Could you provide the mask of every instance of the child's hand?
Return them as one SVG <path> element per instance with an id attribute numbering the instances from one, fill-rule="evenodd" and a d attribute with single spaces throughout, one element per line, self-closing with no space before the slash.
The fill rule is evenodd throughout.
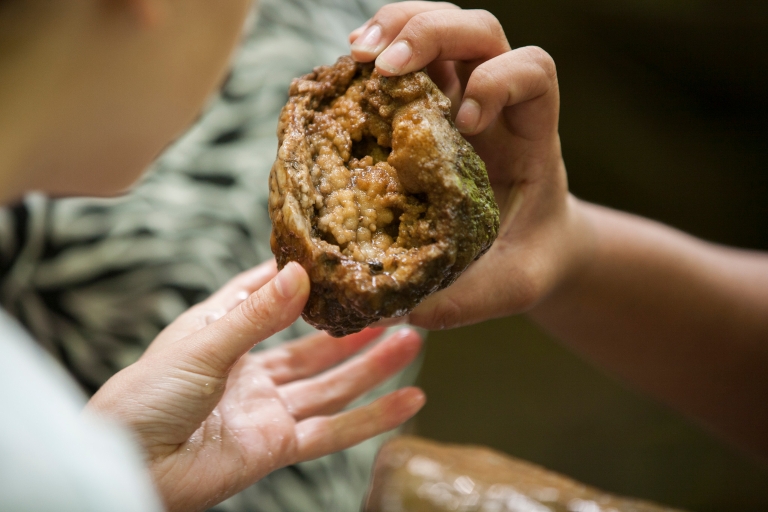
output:
<path id="1" fill-rule="evenodd" d="M 591 251 L 591 231 L 569 193 L 558 133 L 559 93 L 555 65 L 550 56 L 540 48 L 530 47 L 511 50 L 498 19 L 486 11 L 462 10 L 451 4 L 430 2 L 403 2 L 386 5 L 369 21 L 350 35 L 353 57 L 360 61 L 376 60 L 377 69 L 385 76 L 399 75 L 427 67 L 429 74 L 452 101 L 456 127 L 465 135 L 485 162 L 502 215 L 498 239 L 486 255 L 468 269 L 455 284 L 429 298 L 412 313 L 409 322 L 429 328 L 447 328 L 523 311 L 534 305 L 578 268 Z"/>
<path id="2" fill-rule="evenodd" d="M 141 359 L 109 380 L 89 402 L 89 409 L 114 418 L 131 429 L 147 453 L 149 468 L 168 510 L 203 510 L 235 493 L 280 467 L 339 451 L 397 426 L 415 414 L 425 401 L 421 391 L 413 388 L 398 390 L 364 407 L 340 412 L 350 402 L 410 363 L 420 351 L 420 337 L 412 330 L 401 330 L 370 350 L 333 368 L 379 336 L 382 330 L 369 330 L 338 340 L 321 333 L 259 353 L 247 353 L 255 344 L 289 325 L 299 316 L 309 293 L 309 279 L 298 264 L 289 264 L 277 277 L 274 261 L 238 276 L 208 300 L 190 309 L 160 334 Z"/>

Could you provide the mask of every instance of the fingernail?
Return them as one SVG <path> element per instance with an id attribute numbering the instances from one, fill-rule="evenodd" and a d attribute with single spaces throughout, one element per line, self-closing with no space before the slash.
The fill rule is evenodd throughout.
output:
<path id="1" fill-rule="evenodd" d="M 279 295 L 285 299 L 289 299 L 295 296 L 298 292 L 301 286 L 301 277 L 299 271 L 299 266 L 296 262 L 291 262 L 279 272 L 275 279 L 275 287 Z"/>
<path id="2" fill-rule="evenodd" d="M 465 99 L 462 103 L 460 108 L 456 116 L 455 124 L 458 130 L 463 133 L 474 133 L 479 123 L 481 114 L 481 108 L 478 102 L 472 99 Z"/>
<path id="3" fill-rule="evenodd" d="M 397 74 L 401 72 L 409 62 L 413 55 L 412 49 L 408 43 L 404 41 L 398 41 L 387 48 L 376 60 L 376 66 L 390 73 Z"/>
<path id="4" fill-rule="evenodd" d="M 379 24 L 374 24 L 366 29 L 351 45 L 351 49 L 358 51 L 375 52 L 382 38 L 382 30 Z"/>

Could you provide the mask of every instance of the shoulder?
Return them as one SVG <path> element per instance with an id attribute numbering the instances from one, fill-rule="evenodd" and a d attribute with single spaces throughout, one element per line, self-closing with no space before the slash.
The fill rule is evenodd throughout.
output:
<path id="1" fill-rule="evenodd" d="M 138 453 L 126 435 L 115 427 L 83 414 L 85 398 L 63 369 L 35 343 L 13 319 L 0 309 L 0 410 L 4 411 L 0 418 L 0 510 L 29 510 L 86 511 L 111 510 L 128 512 L 161 510 Z"/>

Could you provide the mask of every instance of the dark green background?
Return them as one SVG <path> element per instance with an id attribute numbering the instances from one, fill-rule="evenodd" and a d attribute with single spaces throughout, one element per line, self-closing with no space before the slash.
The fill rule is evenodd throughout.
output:
<path id="1" fill-rule="evenodd" d="M 512 46 L 536 44 L 550 52 L 557 62 L 562 96 L 561 135 L 572 191 L 581 198 L 651 217 L 713 241 L 768 250 L 768 2 L 737 0 L 467 0 L 458 2 L 462 7 L 488 9 L 501 20 Z M 485 444 L 546 466 L 611 491 L 648 498 L 697 511 L 768 510 L 768 469 L 704 433 L 699 427 L 645 397 L 636 394 L 567 351 L 524 318 L 512 318 L 430 335 L 421 382 L 430 400 L 415 424 L 420 434 L 444 441 Z"/>

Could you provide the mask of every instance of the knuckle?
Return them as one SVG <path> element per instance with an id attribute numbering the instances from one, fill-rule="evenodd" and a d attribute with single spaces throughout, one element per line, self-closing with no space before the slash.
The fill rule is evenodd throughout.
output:
<path id="1" fill-rule="evenodd" d="M 478 101 L 485 102 L 491 99 L 501 99 L 499 95 L 505 95 L 508 88 L 508 84 L 504 75 L 504 69 L 499 69 L 495 62 L 488 61 L 475 68 L 472 73 L 466 89 L 466 95 L 471 96 Z"/>
<path id="2" fill-rule="evenodd" d="M 490 62 L 485 62 L 473 70 L 471 77 L 471 81 L 481 84 L 494 84 L 497 80 L 496 72 L 492 63 Z"/>
<path id="3" fill-rule="evenodd" d="M 530 46 L 525 48 L 524 48 L 529 60 L 541 70 L 549 81 L 557 81 L 557 71 L 555 61 L 548 52 L 537 46 Z"/>
<path id="4" fill-rule="evenodd" d="M 479 19 L 485 26 L 488 32 L 496 39 L 502 39 L 506 44 L 506 35 L 500 22 L 496 16 L 486 10 L 481 9 L 476 12 Z"/>
<path id="5" fill-rule="evenodd" d="M 388 4 L 379 9 L 373 20 L 383 26 L 387 26 L 406 23 L 409 17 L 408 13 L 403 6 L 396 3 Z"/>
<path id="6" fill-rule="evenodd" d="M 255 293 L 250 296 L 240 304 L 239 309 L 240 316 L 247 327 L 261 331 L 268 329 L 271 323 L 270 319 L 273 315 L 270 314 L 270 304 L 264 298 L 261 293 Z"/>
<path id="7" fill-rule="evenodd" d="M 406 30 L 412 34 L 418 34 L 416 41 L 425 36 L 429 36 L 435 33 L 439 24 L 438 20 L 442 17 L 436 12 L 423 12 L 412 17 L 408 23 L 404 32 Z"/>
<path id="8" fill-rule="evenodd" d="M 375 19 L 378 19 L 382 17 L 387 17 L 392 15 L 393 13 L 402 12 L 402 6 L 395 3 L 396 4 L 387 4 L 381 7 L 377 12 Z"/>

